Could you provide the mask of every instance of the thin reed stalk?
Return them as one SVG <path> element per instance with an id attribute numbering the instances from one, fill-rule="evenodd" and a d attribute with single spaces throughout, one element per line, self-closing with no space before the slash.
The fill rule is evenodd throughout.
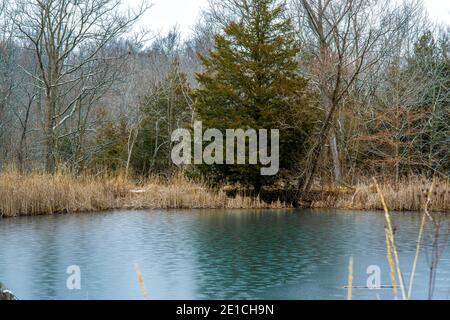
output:
<path id="1" fill-rule="evenodd" d="M 423 215 L 421 224 L 418 237 L 415 256 L 412 269 L 408 290 L 408 300 L 411 300 L 412 295 L 412 291 L 417 265 L 420 252 L 423 233 L 426 223 L 427 218 L 425 212 Z"/>
<path id="2" fill-rule="evenodd" d="M 403 276 L 401 271 L 399 258 L 395 242 L 395 238 L 391 220 L 389 211 L 385 201 L 383 193 L 382 193 L 377 181 L 374 177 L 374 182 L 381 199 L 383 206 L 387 225 L 388 237 L 391 247 L 392 245 L 392 250 L 394 257 L 395 264 L 399 281 L 401 291 L 403 300 L 407 299 L 404 283 Z"/>
<path id="3" fill-rule="evenodd" d="M 416 252 L 415 256 L 412 270 L 410 280 L 408 292 L 408 300 L 411 300 L 412 296 L 412 291 L 418 260 L 420 252 L 422 239 L 428 215 L 429 217 L 428 207 L 431 201 L 431 196 L 433 192 L 435 183 L 435 179 L 433 179 L 433 182 L 430 188 L 427 196 L 427 200 L 424 207 L 424 211 L 420 228 L 417 243 Z"/>
<path id="4" fill-rule="evenodd" d="M 349 301 L 353 300 L 353 268 L 354 260 L 352 255 L 349 260 L 348 275 L 348 287 L 347 300 L 349 300 Z"/>
<path id="5" fill-rule="evenodd" d="M 148 300 L 148 292 L 145 286 L 145 283 L 138 263 L 135 263 L 134 265 L 135 271 L 137 275 L 139 286 L 141 291 L 143 295 L 144 300 Z"/>
<path id="6" fill-rule="evenodd" d="M 385 229 L 386 246 L 387 250 L 387 257 L 390 270 L 390 277 L 392 285 L 394 297 L 395 300 L 398 300 L 398 290 L 395 273 L 395 265 L 392 257 L 392 253 L 391 246 L 387 229 Z"/>

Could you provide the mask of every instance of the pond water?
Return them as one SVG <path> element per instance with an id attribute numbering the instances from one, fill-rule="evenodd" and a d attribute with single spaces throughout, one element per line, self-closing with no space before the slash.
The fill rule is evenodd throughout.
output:
<path id="1" fill-rule="evenodd" d="M 271 210 L 267 211 L 239 210 L 176 210 L 172 211 L 121 211 L 106 213 L 15 218 L 0 220 L 0 280 L 22 299 L 143 299 L 134 265 L 139 265 L 150 299 L 345 299 L 349 257 L 354 256 L 354 286 L 365 286 L 368 278 L 367 269 L 371 266 L 379 266 L 382 285 L 390 285 L 389 266 L 387 262 L 384 229 L 384 215 L 379 212 L 360 212 L 328 210 Z M 418 213 L 393 214 L 401 266 L 407 283 L 413 261 L 421 218 Z M 430 250 L 425 248 L 420 255 L 413 292 L 413 299 L 426 299 L 428 292 Z M 436 282 L 434 299 L 450 299 L 450 254 L 446 250 L 441 257 Z M 393 299 L 392 289 L 377 290 L 354 289 L 355 299 Z M 67 267 L 76 265 L 80 268 L 81 290 L 68 290 L 66 283 L 68 278 Z M 431 235 L 427 231 L 425 240 Z"/>

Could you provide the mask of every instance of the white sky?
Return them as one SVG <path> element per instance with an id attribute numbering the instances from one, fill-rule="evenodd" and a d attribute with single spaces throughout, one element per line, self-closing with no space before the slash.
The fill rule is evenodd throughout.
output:
<path id="1" fill-rule="evenodd" d="M 438 21 L 445 22 L 450 25 L 450 0 L 425 0 L 426 3 L 431 17 L 437 19 Z"/>
<path id="2" fill-rule="evenodd" d="M 184 36 L 189 35 L 198 17 L 198 15 L 201 9 L 208 6 L 208 0 L 147 0 L 154 5 L 141 20 L 141 25 L 155 33 L 161 32 L 165 33 L 171 29 L 176 24 Z M 450 0 L 424 0 L 428 8 L 431 18 L 436 20 L 450 24 Z M 130 4 L 139 3 L 139 0 L 125 0 L 125 2 Z"/>

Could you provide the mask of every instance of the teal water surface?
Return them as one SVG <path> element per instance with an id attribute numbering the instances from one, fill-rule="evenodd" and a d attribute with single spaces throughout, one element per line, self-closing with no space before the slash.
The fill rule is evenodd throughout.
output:
<path id="1" fill-rule="evenodd" d="M 16 218 L 0 220 L 0 281 L 6 285 L 21 299 L 142 299 L 134 264 L 139 265 L 150 299 L 345 299 L 349 257 L 354 256 L 354 286 L 365 286 L 368 278 L 367 269 L 371 266 L 377 266 L 381 273 L 381 285 L 390 285 L 389 268 L 387 263 L 384 230 L 384 217 L 382 213 L 327 210 L 318 211 L 304 210 L 193 210 L 175 211 L 121 211 L 105 213 Z M 417 213 L 393 214 L 401 266 L 407 283 L 413 261 L 421 218 Z M 412 298 L 423 299 L 428 297 L 429 264 L 427 259 L 431 252 L 428 245 L 431 234 L 428 229 L 425 236 L 424 249 L 420 256 Z M 434 299 L 448 299 L 450 295 L 450 254 L 444 251 L 438 269 Z M 354 289 L 355 299 L 393 299 L 392 290 Z M 66 272 L 69 266 L 80 266 L 81 290 L 69 290 L 66 283 L 69 276 Z"/>

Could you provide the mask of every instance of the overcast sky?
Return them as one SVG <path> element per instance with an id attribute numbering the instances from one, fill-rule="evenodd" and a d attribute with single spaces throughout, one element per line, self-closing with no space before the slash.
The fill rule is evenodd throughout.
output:
<path id="1" fill-rule="evenodd" d="M 147 0 L 154 5 L 153 6 L 142 20 L 141 24 L 147 28 L 154 32 L 167 32 L 176 24 L 184 36 L 190 35 L 189 34 L 196 21 L 201 8 L 207 7 L 208 3 L 208 0 Z M 450 0 L 425 0 L 431 17 L 442 22 L 446 22 L 450 24 Z M 140 0 L 130 0 L 126 3 L 131 2 L 138 3 Z"/>

